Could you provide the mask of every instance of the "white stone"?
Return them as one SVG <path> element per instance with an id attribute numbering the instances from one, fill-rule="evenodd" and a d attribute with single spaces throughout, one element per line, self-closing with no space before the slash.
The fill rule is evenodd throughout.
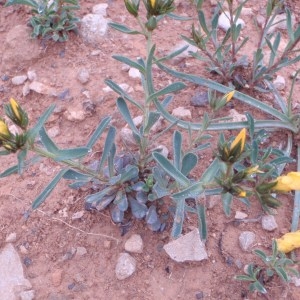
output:
<path id="1" fill-rule="evenodd" d="M 199 231 L 196 227 L 195 229 L 188 233 L 182 236 L 177 239 L 170 242 L 162 247 L 170 257 L 177 262 L 194 261 L 200 261 L 208 258 L 207 252 L 206 252 L 204 243 L 200 240 Z"/>
<path id="2" fill-rule="evenodd" d="M 57 96 L 57 91 L 53 88 L 47 85 L 37 81 L 30 82 L 29 89 L 36 92 L 37 93 L 45 95 L 53 96 Z"/>
<path id="3" fill-rule="evenodd" d="M 27 83 L 26 81 L 22 89 L 22 93 L 25 98 L 30 92 L 30 84 L 27 80 Z"/>
<path id="4" fill-rule="evenodd" d="M 32 287 L 31 283 L 26 279 L 24 278 L 23 267 L 19 256 L 12 244 L 9 243 L 1 250 L 0 255 L 0 283 L 1 299 L 17 300 L 21 298 L 21 293 L 25 290 L 31 289 Z M 28 299 L 27 297 L 22 299 Z"/>
<path id="5" fill-rule="evenodd" d="M 76 106 L 68 106 L 67 110 L 64 113 L 65 118 L 70 121 L 82 121 L 86 118 L 85 113 L 82 109 L 75 105 Z"/>
<path id="6" fill-rule="evenodd" d="M 244 251 L 248 251 L 253 244 L 255 240 L 255 234 L 253 232 L 249 231 L 245 231 L 241 233 L 239 237 L 239 242 L 240 246 Z"/>
<path id="7" fill-rule="evenodd" d="M 19 294 L 20 300 L 33 300 L 35 296 L 35 294 L 34 290 L 27 290 L 29 291 L 24 291 Z"/>
<path id="8" fill-rule="evenodd" d="M 77 247 L 76 250 L 76 256 L 79 257 L 84 255 L 87 254 L 87 249 L 84 247 Z"/>
<path id="9" fill-rule="evenodd" d="M 218 23 L 218 27 L 225 31 L 226 32 L 230 27 L 230 15 L 229 11 L 225 11 L 219 16 Z M 242 30 L 245 26 L 245 22 L 242 19 L 238 18 L 236 22 L 236 26 L 241 25 Z M 235 16 L 232 17 L 235 18 Z"/>
<path id="10" fill-rule="evenodd" d="M 128 85 L 129 84 L 123 83 L 118 85 L 122 88 L 120 89 L 122 89 L 126 92 L 129 93 L 133 92 L 133 88 Z M 112 92 L 113 90 L 109 87 L 108 86 L 102 89 L 103 91 L 109 93 L 107 92 Z"/>
<path id="11" fill-rule="evenodd" d="M 97 44 L 103 42 L 103 38 L 105 35 L 108 29 L 108 24 L 110 20 L 98 14 L 88 14 L 83 17 L 81 21 L 81 28 L 80 26 L 81 34 L 83 39 L 86 43 Z"/>
<path id="12" fill-rule="evenodd" d="M 273 231 L 278 228 L 278 226 L 276 222 L 275 217 L 272 215 L 264 215 L 262 218 L 261 223 L 262 221 L 262 228 L 265 230 L 269 231 Z"/>
<path id="13" fill-rule="evenodd" d="M 133 136 L 132 130 L 129 128 L 125 127 L 121 129 L 120 134 L 121 139 L 125 145 L 131 148 L 133 147 L 137 147 L 137 144 Z"/>
<path id="14" fill-rule="evenodd" d="M 276 15 L 273 21 L 274 26 L 271 26 L 268 30 L 268 34 L 272 33 L 277 30 L 279 29 L 281 30 L 285 30 L 287 29 L 286 14 L 280 14 Z M 293 14 L 292 17 L 292 27 L 295 22 L 295 18 Z"/>
<path id="15" fill-rule="evenodd" d="M 118 258 L 118 259 L 115 270 L 116 275 L 117 279 L 122 280 L 123 280 L 129 277 L 135 272 L 136 268 L 136 260 L 131 256 L 127 253 L 121 253 Z"/>
<path id="16" fill-rule="evenodd" d="M 21 85 L 27 80 L 27 76 L 25 75 L 19 75 L 21 76 L 16 76 L 12 78 L 12 84 L 17 85 Z"/>
<path id="17" fill-rule="evenodd" d="M 238 113 L 235 109 L 232 109 L 229 111 L 229 115 L 232 119 L 231 118 L 230 123 L 231 121 L 233 122 L 237 122 L 246 121 L 247 119 L 245 115 L 243 114 Z"/>
<path id="18" fill-rule="evenodd" d="M 126 251 L 133 253 L 142 253 L 144 245 L 143 246 L 143 241 L 140 235 L 136 234 L 133 234 L 125 243 L 124 247 Z"/>
<path id="19" fill-rule="evenodd" d="M 7 243 L 11 243 L 16 241 L 17 237 L 17 236 L 16 232 L 12 232 L 14 233 L 11 233 L 6 237 L 5 242 Z"/>
<path id="20" fill-rule="evenodd" d="M 192 117 L 191 112 L 190 110 L 183 107 L 178 107 L 174 109 L 173 108 L 172 115 L 178 118 L 189 119 L 193 118 Z"/>
<path id="21" fill-rule="evenodd" d="M 273 82 L 274 85 L 276 89 L 280 91 L 285 89 L 286 83 L 284 77 L 280 75 L 279 74 Z"/>
<path id="22" fill-rule="evenodd" d="M 169 153 L 169 152 L 168 148 L 164 145 L 160 145 L 158 146 L 153 150 L 159 150 L 159 153 L 163 155 L 163 156 L 167 158 Z"/>
<path id="23" fill-rule="evenodd" d="M 60 129 L 58 125 L 57 125 L 53 127 L 48 129 L 47 132 L 49 136 L 49 137 L 53 138 L 57 137 L 60 133 Z"/>
<path id="24" fill-rule="evenodd" d="M 299 278 L 295 276 L 290 276 L 291 283 L 293 283 L 296 287 L 300 287 L 300 278 Z"/>
<path id="25" fill-rule="evenodd" d="M 176 51 L 186 46 L 188 46 L 186 50 L 181 53 L 174 58 L 176 61 L 181 60 L 184 58 L 190 57 L 189 51 L 194 53 L 198 51 L 198 47 L 190 44 L 184 41 L 180 41 L 171 51 L 171 53 Z"/>
<path id="26" fill-rule="evenodd" d="M 247 214 L 240 211 L 236 211 L 235 215 L 235 219 L 240 220 L 242 220 L 248 217 L 248 215 Z"/>
<path id="27" fill-rule="evenodd" d="M 85 84 L 89 81 L 90 75 L 89 71 L 86 69 L 84 68 L 80 70 L 77 75 L 77 79 L 78 79 L 80 83 Z"/>
<path id="28" fill-rule="evenodd" d="M 138 79 L 141 78 L 141 74 L 140 74 L 139 70 L 138 70 L 135 68 L 130 68 L 128 72 L 129 76 L 134 79 Z"/>
<path id="29" fill-rule="evenodd" d="M 107 16 L 107 12 L 108 4 L 106 3 L 100 3 L 102 4 L 98 4 L 94 6 L 93 5 L 92 12 L 93 14 L 97 14 L 102 16 L 105 17 Z"/>
<path id="30" fill-rule="evenodd" d="M 27 75 L 27 76 L 30 82 L 31 81 L 36 81 L 37 79 L 37 75 L 35 71 L 33 70 L 28 70 Z"/>
<path id="31" fill-rule="evenodd" d="M 252 8 L 249 8 L 243 7 L 241 13 L 242 16 L 252 16 L 253 15 L 253 11 Z"/>
<path id="32" fill-rule="evenodd" d="M 77 212 L 72 215 L 72 220 L 74 220 L 81 219 L 83 216 L 85 212 L 83 210 L 78 212 Z"/>

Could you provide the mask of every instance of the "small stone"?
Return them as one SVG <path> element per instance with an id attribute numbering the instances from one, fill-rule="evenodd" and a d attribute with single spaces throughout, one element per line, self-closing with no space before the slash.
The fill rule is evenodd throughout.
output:
<path id="1" fill-rule="evenodd" d="M 91 52 L 91 56 L 97 56 L 101 54 L 101 50 L 94 50 Z"/>
<path id="2" fill-rule="evenodd" d="M 86 118 L 85 113 L 82 109 L 78 109 L 78 107 L 74 106 L 68 106 L 67 110 L 64 113 L 65 118 L 70 121 L 82 121 Z"/>
<path id="3" fill-rule="evenodd" d="M 286 84 L 285 81 L 284 77 L 279 75 L 278 75 L 274 81 L 273 82 L 274 85 L 276 89 L 280 91 L 285 89 Z"/>
<path id="4" fill-rule="evenodd" d="M 201 241 L 198 228 L 195 229 L 188 233 L 179 237 L 179 238 L 170 242 L 163 247 L 166 252 L 171 258 L 177 262 L 192 261 L 200 261 L 208 258 L 207 252 L 206 252 L 204 243 Z"/>
<path id="5" fill-rule="evenodd" d="M 143 251 L 143 241 L 140 235 L 136 234 L 133 234 L 125 243 L 125 250 L 132 253 L 142 253 Z"/>
<path id="6" fill-rule="evenodd" d="M 242 269 L 243 267 L 243 263 L 240 261 L 242 260 L 236 259 L 235 262 L 234 262 L 238 269 Z"/>
<path id="7" fill-rule="evenodd" d="M 104 17 L 108 16 L 107 15 L 107 11 L 106 11 L 108 7 L 108 4 L 106 3 L 100 3 L 102 4 L 98 4 L 94 6 L 93 5 L 92 12 L 94 14 L 102 15 Z"/>
<path id="8" fill-rule="evenodd" d="M 118 258 L 117 264 L 115 270 L 116 275 L 117 279 L 122 280 L 123 280 L 129 277 L 135 272 L 136 268 L 136 260 L 131 256 L 127 253 L 121 253 Z"/>
<path id="9" fill-rule="evenodd" d="M 105 240 L 103 244 L 103 247 L 106 249 L 111 249 L 111 241 L 109 240 Z"/>
<path id="10" fill-rule="evenodd" d="M 252 8 L 249 8 L 243 7 L 241 13 L 242 16 L 252 16 L 253 15 L 253 11 Z"/>
<path id="11" fill-rule="evenodd" d="M 197 292 L 195 296 L 197 300 L 205 299 L 204 298 L 204 294 L 201 290 L 200 292 Z"/>
<path id="12" fill-rule="evenodd" d="M 218 195 L 214 195 L 206 197 L 206 205 L 208 209 L 213 209 L 217 204 L 221 202 L 221 197 Z"/>
<path id="13" fill-rule="evenodd" d="M 70 94 L 70 89 L 66 89 L 64 90 L 57 95 L 58 99 L 62 101 L 65 100 L 71 100 L 72 98 L 72 96 Z"/>
<path id="14" fill-rule="evenodd" d="M 245 213 L 238 211 L 236 211 L 235 215 L 235 219 L 240 220 L 242 220 L 248 217 L 249 216 Z"/>
<path id="15" fill-rule="evenodd" d="M 78 72 L 77 77 L 77 78 L 82 84 L 86 84 L 89 80 L 90 76 L 90 74 L 88 70 L 84 68 L 85 69 L 82 69 Z"/>
<path id="16" fill-rule="evenodd" d="M 137 147 L 137 143 L 133 136 L 132 130 L 126 127 L 123 127 L 120 132 L 120 135 L 121 139 L 125 145 L 131 148 Z"/>
<path id="17" fill-rule="evenodd" d="M 141 76 L 140 71 L 135 68 L 130 68 L 128 72 L 129 76 L 134 79 L 139 79 Z"/>
<path id="18" fill-rule="evenodd" d="M 264 17 L 261 15 L 257 15 L 256 17 L 256 21 L 259 26 L 262 27 L 263 27 L 263 26 L 265 22 L 265 17 Z"/>
<path id="19" fill-rule="evenodd" d="M 56 90 L 49 86 L 40 82 L 34 81 L 32 82 L 31 82 L 29 86 L 30 90 L 35 91 L 37 93 L 52 96 L 57 96 L 57 94 Z"/>
<path id="20" fill-rule="evenodd" d="M 197 107 L 202 107 L 207 106 L 208 102 L 208 92 L 197 92 L 191 99 L 191 105 Z"/>
<path id="21" fill-rule="evenodd" d="M 129 84 L 124 83 L 119 85 L 121 89 L 122 89 L 126 92 L 129 93 L 133 92 L 133 88 L 128 85 Z M 113 90 L 111 88 L 107 86 L 108 87 L 106 87 L 102 89 L 103 91 L 109 93 L 107 92 L 112 92 Z"/>
<path id="22" fill-rule="evenodd" d="M 24 291 L 20 293 L 19 294 L 20 300 L 33 300 L 35 297 L 35 291 L 33 290 L 27 290 L 29 291 Z"/>
<path id="23" fill-rule="evenodd" d="M 29 267 L 32 263 L 32 259 L 28 257 L 25 257 L 23 261 L 24 265 L 27 267 Z"/>
<path id="24" fill-rule="evenodd" d="M 28 76 L 29 81 L 36 81 L 37 79 L 37 75 L 35 71 L 33 70 L 29 70 L 27 73 L 27 78 Z"/>
<path id="25" fill-rule="evenodd" d="M 296 287 L 300 287 L 300 278 L 299 278 L 295 276 L 290 276 L 290 282 L 294 284 Z"/>
<path id="26" fill-rule="evenodd" d="M 51 275 L 51 279 L 53 286 L 57 287 L 61 285 L 62 279 L 63 271 L 62 269 L 58 269 L 54 271 Z"/>
<path id="27" fill-rule="evenodd" d="M 1 80 L 4 81 L 8 81 L 9 80 L 9 76 L 5 74 L 1 76 Z"/>
<path id="28" fill-rule="evenodd" d="M 219 16 L 218 23 L 218 27 L 220 28 L 226 32 L 230 27 L 230 15 L 229 11 L 225 11 Z M 236 22 L 236 26 L 241 25 L 242 30 L 245 26 L 245 22 L 242 19 L 238 18 Z M 235 16 L 232 17 L 235 18 Z"/>
<path id="29" fill-rule="evenodd" d="M 126 64 L 123 64 L 121 68 L 121 71 L 125 72 L 129 72 L 130 68 L 131 67 Z"/>
<path id="30" fill-rule="evenodd" d="M 22 89 L 22 93 L 25 98 L 30 92 L 30 83 L 29 82 L 25 82 L 25 83 Z"/>
<path id="31" fill-rule="evenodd" d="M 56 126 L 55 126 L 47 130 L 47 132 L 49 136 L 49 137 L 53 138 L 57 137 L 60 133 L 60 129 L 58 125 Z"/>
<path id="32" fill-rule="evenodd" d="M 20 245 L 20 247 L 19 248 L 21 253 L 24 254 L 28 254 L 28 250 L 24 245 Z"/>
<path id="33" fill-rule="evenodd" d="M 84 214 L 84 210 L 77 212 L 72 215 L 72 220 L 82 219 L 80 218 L 82 218 Z"/>
<path id="34" fill-rule="evenodd" d="M 17 85 L 21 85 L 27 80 L 27 76 L 25 75 L 19 75 L 21 76 L 16 76 L 12 78 L 12 84 Z"/>
<path id="35" fill-rule="evenodd" d="M 300 80 L 300 73 L 297 74 L 297 71 L 293 71 L 295 72 L 292 72 L 291 77 L 292 79 L 296 77 L 296 80 Z"/>
<path id="36" fill-rule="evenodd" d="M 88 253 L 87 252 L 87 251 L 85 247 L 77 247 L 76 250 L 76 256 L 78 257 L 83 256 Z"/>
<path id="37" fill-rule="evenodd" d="M 278 228 L 278 226 L 276 222 L 275 217 L 272 215 L 264 215 L 262 218 L 261 223 L 262 221 L 262 228 L 265 230 L 269 231 L 273 231 Z"/>
<path id="38" fill-rule="evenodd" d="M 159 153 L 163 155 L 163 156 L 167 158 L 169 153 L 169 152 L 168 148 L 164 145 L 159 145 L 153 150 L 158 150 Z"/>
<path id="39" fill-rule="evenodd" d="M 255 240 L 255 234 L 253 232 L 247 231 L 245 231 L 241 233 L 239 237 L 239 242 L 240 246 L 244 251 L 248 251 L 253 244 Z"/>
<path id="40" fill-rule="evenodd" d="M 191 112 L 190 110 L 183 107 L 178 107 L 174 109 L 173 108 L 172 115 L 178 118 L 189 119 L 193 118 L 192 117 Z"/>
<path id="41" fill-rule="evenodd" d="M 17 234 L 14 232 L 12 233 L 10 233 L 6 238 L 5 242 L 7 243 L 11 243 L 15 242 L 17 238 Z"/>
<path id="42" fill-rule="evenodd" d="M 76 248 L 72 247 L 71 248 L 71 249 L 65 253 L 66 254 L 62 257 L 62 261 L 64 261 L 69 260 L 73 258 L 76 252 Z"/>
<path id="43" fill-rule="evenodd" d="M 247 119 L 245 115 L 243 114 L 238 113 L 235 109 L 231 109 L 229 112 L 229 116 L 233 119 L 230 120 L 233 122 L 239 122 L 246 121 Z"/>

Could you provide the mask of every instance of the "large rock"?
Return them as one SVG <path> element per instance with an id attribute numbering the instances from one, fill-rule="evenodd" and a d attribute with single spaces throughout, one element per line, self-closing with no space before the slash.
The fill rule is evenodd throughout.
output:
<path id="1" fill-rule="evenodd" d="M 200 240 L 199 231 L 197 228 L 185 235 L 183 235 L 177 239 L 170 242 L 163 247 L 167 254 L 174 260 L 178 262 L 193 261 L 200 261 L 208 258 L 207 252 L 206 252 L 204 243 Z"/>
<path id="2" fill-rule="evenodd" d="M 8 243 L 2 250 L 0 254 L 0 288 L 1 294 L 0 298 L 3 299 L 16 300 L 22 298 L 24 291 L 28 291 L 32 286 L 30 282 L 24 277 L 23 271 L 23 267 L 19 256 L 12 244 Z M 32 290 L 30 294 L 34 293 Z"/>
<path id="3" fill-rule="evenodd" d="M 4 44 L 4 50 L 2 54 L 2 61 L 0 55 L 1 64 L 0 62 L 2 72 L 15 70 L 16 69 L 24 69 L 40 56 L 41 52 L 38 41 L 31 38 L 30 35 L 31 30 L 25 25 L 17 25 L 8 32 Z"/>

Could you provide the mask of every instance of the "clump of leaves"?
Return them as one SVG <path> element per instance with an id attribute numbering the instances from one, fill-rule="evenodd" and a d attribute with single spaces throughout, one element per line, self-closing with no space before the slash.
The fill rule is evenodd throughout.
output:
<path id="1" fill-rule="evenodd" d="M 42 0 L 38 1 L 34 0 L 8 0 L 4 6 L 18 5 L 16 4 L 26 5 L 32 8 L 32 16 L 29 21 L 30 25 L 33 29 L 31 36 L 35 38 L 41 37 L 45 39 L 51 39 L 56 42 L 58 41 L 62 42 L 68 40 L 68 32 L 77 30 L 77 24 L 80 20 L 75 16 L 74 11 L 80 8 L 78 0 Z"/>
<path id="2" fill-rule="evenodd" d="M 266 284 L 276 276 L 280 278 L 284 283 L 288 283 L 290 280 L 290 274 L 292 274 L 299 277 L 299 272 L 294 268 L 295 264 L 294 261 L 286 257 L 286 255 L 282 252 L 278 251 L 277 242 L 273 239 L 272 246 L 272 254 L 268 255 L 263 251 L 258 249 L 254 250 L 254 254 L 260 258 L 264 264 L 264 266 L 255 266 L 253 263 L 249 264 L 246 270 L 247 275 L 238 275 L 234 278 L 238 280 L 251 282 L 248 289 L 252 292 L 257 291 L 263 294 L 267 294 Z"/>

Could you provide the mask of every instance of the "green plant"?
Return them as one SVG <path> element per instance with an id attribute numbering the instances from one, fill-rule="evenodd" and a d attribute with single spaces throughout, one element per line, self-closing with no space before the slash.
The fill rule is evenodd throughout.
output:
<path id="1" fill-rule="evenodd" d="M 286 7 L 285 12 L 289 42 L 285 47 L 281 55 L 278 50 L 281 42 L 281 32 L 269 34 L 271 27 L 277 25 L 276 18 L 283 9 L 283 1 L 273 0 L 268 0 L 266 7 L 266 18 L 262 27 L 258 43 L 252 59 L 245 55 L 242 51 L 248 41 L 249 37 L 241 37 L 242 26 L 238 21 L 244 6 L 247 0 L 240 3 L 234 9 L 234 1 L 226 0 L 228 10 L 225 10 L 223 5 L 220 1 L 210 21 L 206 17 L 202 8 L 203 0 L 196 0 L 195 2 L 197 7 L 199 24 L 198 29 L 193 25 L 191 38 L 183 36 L 186 41 L 200 49 L 200 54 L 196 53 L 190 53 L 196 58 L 206 63 L 209 71 L 217 73 L 225 84 L 231 83 L 237 88 L 254 88 L 260 91 L 265 91 L 274 88 L 271 83 L 275 73 L 285 67 L 294 64 L 300 60 L 300 54 L 293 55 L 299 51 L 299 49 L 295 49 L 300 40 L 300 26 L 293 30 L 292 18 L 290 10 Z M 220 11 L 228 18 L 230 25 L 224 36 L 218 30 L 218 21 Z M 247 75 L 242 74 L 241 69 L 247 70 Z M 270 51 L 269 57 L 266 53 Z"/>
<path id="2" fill-rule="evenodd" d="M 58 41 L 62 42 L 68 40 L 68 32 L 77 30 L 77 24 L 79 20 L 74 14 L 73 10 L 77 10 L 80 8 L 78 0 L 43 0 L 39 1 L 33 0 L 7 0 L 5 6 L 17 5 L 18 4 L 22 5 L 26 5 L 32 8 L 32 16 L 30 19 L 29 24 L 33 29 L 32 33 L 32 37 L 36 38 L 41 37 L 45 39 L 51 39 L 56 42 Z"/>
<path id="3" fill-rule="evenodd" d="M 247 281 L 251 282 L 248 289 L 252 292 L 257 291 L 263 294 L 267 294 L 267 290 L 265 284 L 269 282 L 274 276 L 278 276 L 284 283 L 288 283 L 290 280 L 289 274 L 292 274 L 298 277 L 300 276 L 299 272 L 294 268 L 295 262 L 287 257 L 283 252 L 278 251 L 276 240 L 272 240 L 272 254 L 268 255 L 263 251 L 258 249 L 254 250 L 254 254 L 260 258 L 264 264 L 264 266 L 255 266 L 253 263 L 249 264 L 246 270 L 247 275 L 237 275 L 235 278 L 236 280 Z"/>

